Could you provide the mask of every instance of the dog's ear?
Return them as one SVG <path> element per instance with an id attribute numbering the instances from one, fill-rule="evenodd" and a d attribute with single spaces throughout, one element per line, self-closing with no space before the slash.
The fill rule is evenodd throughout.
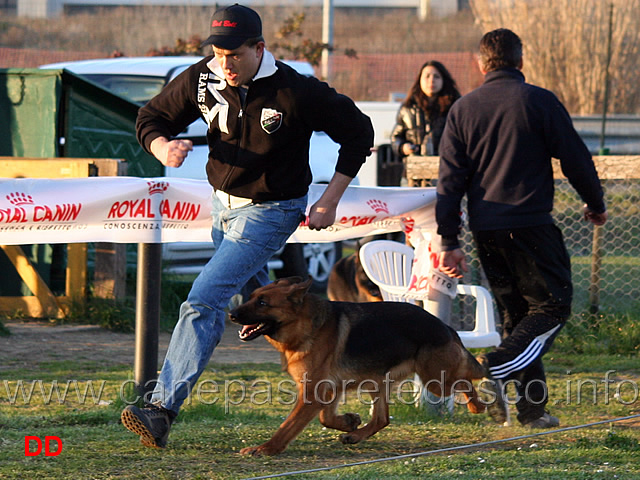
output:
<path id="1" fill-rule="evenodd" d="M 313 282 L 313 278 L 309 277 L 307 281 L 297 283 L 291 286 L 288 298 L 292 303 L 299 304 L 303 303 L 304 297 L 307 293 Z"/>

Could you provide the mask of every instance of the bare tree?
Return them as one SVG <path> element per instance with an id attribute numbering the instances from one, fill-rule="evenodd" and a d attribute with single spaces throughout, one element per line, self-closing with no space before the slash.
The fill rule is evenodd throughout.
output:
<path id="1" fill-rule="evenodd" d="M 553 90 L 573 114 L 593 114 L 602 112 L 604 99 L 610 12 L 612 16 L 611 54 L 609 68 L 610 84 L 608 113 L 640 113 L 640 83 L 637 79 L 640 63 L 640 0 L 474 0 L 470 0 L 472 11 L 485 32 L 500 27 L 509 28 L 520 36 L 524 45 L 524 72 L 529 82 Z"/>

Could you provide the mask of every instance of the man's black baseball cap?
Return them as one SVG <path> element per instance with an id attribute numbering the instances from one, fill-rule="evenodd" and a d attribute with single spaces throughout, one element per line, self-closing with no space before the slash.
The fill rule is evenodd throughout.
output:
<path id="1" fill-rule="evenodd" d="M 247 7 L 236 4 L 222 8 L 214 12 L 211 19 L 210 36 L 200 46 L 212 45 L 227 50 L 233 50 L 239 47 L 248 39 L 262 36 L 262 25 L 260 17 L 257 12 Z"/>

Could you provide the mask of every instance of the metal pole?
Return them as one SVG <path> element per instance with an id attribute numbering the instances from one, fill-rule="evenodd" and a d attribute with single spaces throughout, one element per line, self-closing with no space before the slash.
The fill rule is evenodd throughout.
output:
<path id="1" fill-rule="evenodd" d="M 456 291 L 458 280 L 454 278 L 450 277 L 434 268 L 431 273 L 425 310 L 438 318 L 444 323 L 451 326 L 451 316 L 453 301 L 451 293 Z M 454 404 L 454 395 L 448 395 L 441 398 L 434 395 L 427 389 L 421 388 L 422 393 L 419 402 L 420 405 L 430 410 L 431 413 L 436 415 L 453 414 Z M 417 373 L 413 381 L 418 385 L 421 383 Z"/>
<path id="2" fill-rule="evenodd" d="M 158 243 L 146 244 L 140 243 L 138 247 L 136 291 L 135 359 L 134 364 L 134 381 L 139 395 L 144 396 L 153 391 L 157 377 L 158 341 L 160 310 L 162 245 Z"/>
<path id="3" fill-rule="evenodd" d="M 322 42 L 332 47 L 333 43 L 334 30 L 333 25 L 333 19 L 334 15 L 333 10 L 333 0 L 323 0 L 323 13 L 322 36 Z M 329 48 L 324 48 L 321 57 L 322 79 L 328 82 L 330 73 L 329 64 L 329 59 L 330 53 Z"/>
<path id="4" fill-rule="evenodd" d="M 427 302 L 424 309 L 438 318 L 444 323 L 451 326 L 451 318 L 453 299 L 455 297 L 458 280 L 447 275 L 434 268 L 431 273 L 427 298 Z"/>
<path id="5" fill-rule="evenodd" d="M 418 16 L 420 21 L 423 22 L 427 20 L 429 13 L 431 0 L 419 0 L 418 12 Z"/>
<path id="6" fill-rule="evenodd" d="M 590 312 L 596 315 L 599 311 L 601 275 L 602 251 L 602 232 L 600 226 L 594 226 L 593 235 L 591 275 L 591 279 L 589 291 L 590 303 Z M 608 149 L 604 148 L 605 136 L 606 116 L 608 107 L 609 89 L 609 71 L 611 56 L 613 10 L 614 6 L 612 2 L 609 7 L 609 24 L 608 29 L 607 52 L 605 68 L 605 89 L 603 103 L 602 128 L 600 138 L 600 145 L 599 154 L 604 155 L 609 154 Z"/>
<path id="7" fill-rule="evenodd" d="M 591 314 L 596 314 L 599 312 L 601 277 L 602 251 L 602 228 L 594 224 L 593 229 L 592 261 L 591 266 L 591 274 L 589 291 L 590 311 Z"/>
<path id="8" fill-rule="evenodd" d="M 605 155 L 609 152 L 604 148 L 605 140 L 606 118 L 608 108 L 609 92 L 609 76 L 610 78 L 609 70 L 611 58 L 612 40 L 612 30 L 613 4 L 610 4 L 609 15 L 608 37 L 607 42 L 607 55 L 606 53 L 604 92 L 603 105 L 602 122 L 600 138 L 600 142 L 599 155 Z"/>
<path id="9" fill-rule="evenodd" d="M 432 288 L 430 288 L 428 292 L 427 301 L 425 308 L 428 312 L 440 319 L 444 323 L 451 326 L 451 316 L 453 300 L 450 296 Z"/>

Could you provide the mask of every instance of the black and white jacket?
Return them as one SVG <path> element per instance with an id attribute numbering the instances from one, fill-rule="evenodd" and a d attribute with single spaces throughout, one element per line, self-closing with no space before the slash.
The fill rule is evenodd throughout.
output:
<path id="1" fill-rule="evenodd" d="M 207 141 L 209 146 L 209 157 L 206 169 L 209 182 L 215 188 L 236 196 L 262 201 L 297 198 L 305 195 L 312 178 L 309 162 L 309 143 L 312 131 L 325 131 L 340 147 L 335 171 L 354 178 L 372 149 L 374 132 L 370 119 L 357 108 L 352 100 L 315 78 L 302 75 L 284 63 L 275 60 L 272 54 L 265 50 L 259 70 L 250 83 L 244 101 L 238 89 L 227 84 L 220 66 L 213 56 L 206 57 L 183 72 L 143 107 L 139 111 L 136 128 L 138 141 L 149 154 L 151 141 L 160 136 L 171 138 L 177 135 L 200 116 L 208 123 Z"/>

